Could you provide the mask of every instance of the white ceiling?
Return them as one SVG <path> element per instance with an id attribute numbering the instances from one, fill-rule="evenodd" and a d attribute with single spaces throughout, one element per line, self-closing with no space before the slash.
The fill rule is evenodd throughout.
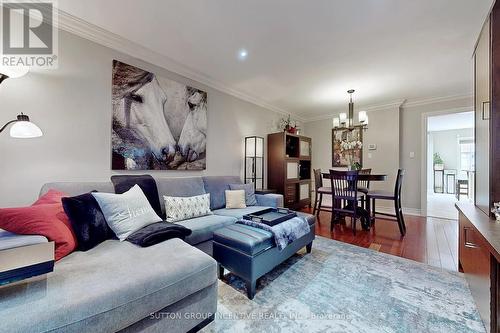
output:
<path id="1" fill-rule="evenodd" d="M 474 112 L 473 111 L 469 112 L 466 112 L 450 114 L 438 116 L 428 117 L 428 132 L 438 131 L 442 131 L 458 129 L 474 128 Z"/>
<path id="2" fill-rule="evenodd" d="M 62 10 L 169 57 L 195 71 L 240 93 L 258 98 L 275 107 L 305 118 L 316 117 L 346 108 L 348 88 L 356 89 L 355 101 L 358 106 L 380 105 L 403 99 L 414 100 L 426 98 L 471 94 L 473 70 L 471 57 L 475 42 L 493 0 L 250 0 L 133 0 L 59 0 L 59 6 Z M 238 60 L 238 51 L 243 48 L 249 51 L 246 61 Z"/>

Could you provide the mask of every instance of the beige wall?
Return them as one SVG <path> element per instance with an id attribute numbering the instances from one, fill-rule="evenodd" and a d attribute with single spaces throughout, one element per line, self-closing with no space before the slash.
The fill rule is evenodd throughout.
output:
<path id="1" fill-rule="evenodd" d="M 206 90 L 208 94 L 207 170 L 202 172 L 163 171 L 159 173 L 169 176 L 214 175 L 243 175 L 243 139 L 247 134 L 264 136 L 274 130 L 275 123 L 282 115 L 243 101 L 170 72 L 62 31 L 59 41 L 59 69 L 54 71 L 36 71 L 18 79 L 8 79 L 0 85 L 1 110 L 0 115 L 0 125 L 12 119 L 20 112 L 26 113 L 44 132 L 44 136 L 36 139 L 23 140 L 10 138 L 7 131 L 0 134 L 0 207 L 31 204 L 35 199 L 42 184 L 49 181 L 108 180 L 112 173 L 110 169 L 111 143 L 111 79 L 112 59 L 118 59 L 164 76 Z"/>
<path id="2" fill-rule="evenodd" d="M 458 112 L 473 111 L 472 97 L 463 97 L 444 101 L 429 102 L 424 104 L 416 105 L 403 105 L 401 115 L 400 166 L 406 170 L 405 179 L 405 184 L 402 197 L 403 205 L 405 207 L 417 210 L 422 209 L 421 191 L 422 187 L 422 168 L 425 167 L 425 158 L 426 150 L 423 145 L 424 139 L 424 120 L 426 115 L 444 113 L 457 111 Z M 415 157 L 410 157 L 412 152 Z"/>

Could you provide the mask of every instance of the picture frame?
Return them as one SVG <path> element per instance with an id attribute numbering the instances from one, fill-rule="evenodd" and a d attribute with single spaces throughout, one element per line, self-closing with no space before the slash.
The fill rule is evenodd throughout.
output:
<path id="1" fill-rule="evenodd" d="M 346 157 L 346 153 L 341 151 L 340 143 L 345 140 L 352 141 L 356 140 L 363 142 L 363 128 L 359 126 L 355 126 L 354 128 L 332 128 L 332 167 L 348 167 L 348 158 Z M 353 158 L 353 163 L 359 163 L 361 166 L 363 162 L 363 148 L 358 148 L 360 149 L 356 149 Z"/>

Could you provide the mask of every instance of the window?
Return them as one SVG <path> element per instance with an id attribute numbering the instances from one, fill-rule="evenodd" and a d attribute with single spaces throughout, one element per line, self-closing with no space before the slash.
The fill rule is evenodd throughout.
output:
<path id="1" fill-rule="evenodd" d="M 459 138 L 460 156 L 460 170 L 475 170 L 475 160 L 474 143 L 472 139 L 468 138 L 461 138 L 460 140 Z"/>

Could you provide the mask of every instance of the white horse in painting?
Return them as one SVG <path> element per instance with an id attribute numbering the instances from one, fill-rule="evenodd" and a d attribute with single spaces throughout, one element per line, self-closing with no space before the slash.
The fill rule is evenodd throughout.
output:
<path id="1" fill-rule="evenodd" d="M 177 142 L 177 147 L 183 161 L 192 162 L 205 156 L 206 146 L 207 118 L 207 97 L 206 93 L 194 88 L 189 87 L 184 84 L 166 78 L 158 77 L 160 84 L 164 89 L 167 95 L 164 113 L 174 138 Z"/>
<path id="2" fill-rule="evenodd" d="M 184 124 L 178 143 L 179 150 L 186 161 L 191 162 L 203 157 L 206 151 L 206 142 L 207 126 L 206 93 L 197 90 L 192 88 L 188 90 L 187 106 L 189 107 L 189 112 Z"/>
<path id="3" fill-rule="evenodd" d="M 127 92 L 118 100 L 114 102 L 113 123 L 113 147 L 118 148 L 121 154 L 125 159 L 125 164 L 127 169 L 149 169 L 152 165 L 159 164 L 166 164 L 174 158 L 176 151 L 176 143 L 165 118 L 163 112 L 167 97 L 154 75 L 150 81 L 135 89 Z"/>

